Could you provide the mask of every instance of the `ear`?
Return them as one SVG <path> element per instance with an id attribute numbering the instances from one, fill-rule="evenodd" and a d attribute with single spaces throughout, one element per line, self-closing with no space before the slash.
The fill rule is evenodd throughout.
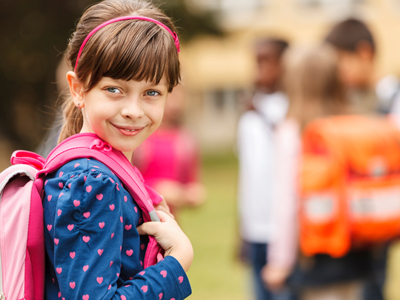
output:
<path id="1" fill-rule="evenodd" d="M 369 42 L 362 40 L 357 44 L 356 49 L 357 54 L 364 60 L 372 61 L 374 58 L 374 54 L 375 54 L 371 44 Z"/>
<path id="2" fill-rule="evenodd" d="M 75 73 L 76 72 L 69 71 L 66 75 L 67 80 L 69 85 L 70 93 L 76 106 L 78 107 L 78 106 L 84 104 L 82 103 L 84 96 L 84 86 L 78 79 Z"/>

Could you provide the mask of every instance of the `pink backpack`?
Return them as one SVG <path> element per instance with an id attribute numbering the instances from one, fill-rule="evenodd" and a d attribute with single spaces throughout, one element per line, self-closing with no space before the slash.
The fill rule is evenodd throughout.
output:
<path id="1" fill-rule="evenodd" d="M 118 176 L 137 204 L 141 208 L 144 222 L 159 220 L 152 203 L 158 203 L 163 199 L 155 191 L 144 185 L 144 181 L 140 173 L 126 158 L 121 152 L 114 149 L 94 134 L 86 133 L 72 136 L 61 143 L 50 153 L 46 161 L 39 155 L 26 151 L 15 151 L 11 158 L 12 166 L 3 171 L 0 176 L 0 300 L 44 300 L 45 254 L 42 198 L 43 192 L 43 182 L 46 175 L 55 171 L 69 161 L 80 158 L 93 158 L 103 163 Z M 154 238 L 150 235 L 144 261 L 144 269 L 163 259 L 163 251 Z"/>

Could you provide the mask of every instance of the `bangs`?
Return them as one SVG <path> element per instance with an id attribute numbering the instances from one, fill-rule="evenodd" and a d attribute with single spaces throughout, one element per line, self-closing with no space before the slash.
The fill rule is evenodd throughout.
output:
<path id="1" fill-rule="evenodd" d="M 105 27 L 90 38 L 83 51 L 78 72 L 82 74 L 89 74 L 88 70 L 90 70 L 90 78 L 86 90 L 90 90 L 100 81 L 102 77 L 109 77 L 116 79 L 142 81 L 146 81 L 159 84 L 164 75 L 169 93 L 179 83 L 180 77 L 180 70 L 178 54 L 173 40 L 171 36 L 166 30 L 151 22 L 143 21 L 134 20 L 113 23 Z M 85 82 L 88 78 L 82 78 Z"/>

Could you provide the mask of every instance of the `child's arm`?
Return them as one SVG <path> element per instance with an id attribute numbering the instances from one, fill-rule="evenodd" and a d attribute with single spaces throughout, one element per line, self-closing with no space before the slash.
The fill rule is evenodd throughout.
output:
<path id="1" fill-rule="evenodd" d="M 186 235 L 183 232 L 175 220 L 162 211 L 157 211 L 160 218 L 161 222 L 147 222 L 143 224 L 137 228 L 139 234 L 144 235 L 151 235 L 155 237 L 157 241 L 165 251 L 165 256 L 171 256 L 178 260 L 181 265 L 186 272 L 188 271 L 190 267 L 193 260 L 193 249 L 190 241 Z"/>
<path id="2" fill-rule="evenodd" d="M 59 196 L 55 209 L 54 232 L 54 278 L 60 287 L 61 297 L 68 299 L 147 299 L 184 299 L 191 293 L 190 286 L 186 275 L 179 262 L 174 257 L 168 257 L 163 261 L 142 271 L 140 260 L 140 238 L 135 226 L 131 226 L 125 221 L 124 208 L 127 204 L 122 187 L 117 185 L 116 180 L 103 173 L 99 174 L 90 171 L 74 177 L 61 184 L 57 177 L 47 185 L 53 186 Z M 127 270 L 138 270 L 132 272 L 128 274 Z M 64 188 L 58 191 L 57 186 Z"/>

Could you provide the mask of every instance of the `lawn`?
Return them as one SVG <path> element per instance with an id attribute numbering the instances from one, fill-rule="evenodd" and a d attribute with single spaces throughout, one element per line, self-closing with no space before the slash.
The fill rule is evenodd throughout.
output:
<path id="1" fill-rule="evenodd" d="M 194 300 L 243 300 L 252 299 L 248 269 L 236 259 L 238 239 L 236 204 L 237 174 L 237 162 L 233 154 L 215 156 L 208 156 L 203 159 L 203 181 L 207 188 L 208 194 L 207 201 L 201 208 L 184 210 L 180 216 L 180 223 L 191 240 L 195 250 L 195 258 L 192 266 L 188 274 L 192 284 L 193 294 L 189 299 Z M 400 287 L 399 283 L 400 273 L 400 243 L 396 243 L 391 250 L 388 270 L 387 291 L 387 300 L 400 300 Z"/>
<path id="2" fill-rule="evenodd" d="M 193 294 L 189 299 L 194 300 L 238 300 L 249 299 L 246 295 L 249 289 L 247 285 L 248 281 L 246 267 L 236 259 L 238 240 L 236 210 L 236 195 L 237 167 L 236 158 L 231 154 L 223 156 L 205 158 L 203 162 L 203 181 L 207 188 L 208 195 L 206 203 L 200 208 L 183 211 L 179 218 L 180 223 L 191 240 L 195 250 L 195 258 L 192 266 L 188 274 L 192 284 Z"/>

